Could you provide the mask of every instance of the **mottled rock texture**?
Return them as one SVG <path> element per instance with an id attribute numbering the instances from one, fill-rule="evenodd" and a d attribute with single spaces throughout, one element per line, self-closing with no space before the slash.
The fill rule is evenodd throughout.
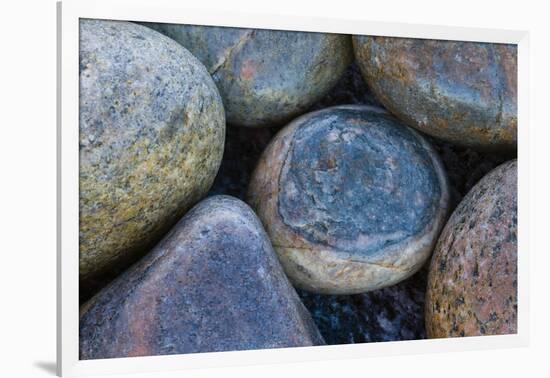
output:
<path id="1" fill-rule="evenodd" d="M 306 110 L 330 90 L 353 59 L 350 35 L 251 29 L 146 23 L 150 27 L 163 33 L 177 41 L 188 49 L 205 64 L 217 85 L 223 98 L 228 123 L 247 127 L 262 127 L 285 123 Z"/>
<path id="2" fill-rule="evenodd" d="M 426 301 L 426 325 L 428 337 L 434 338 L 445 337 L 506 334 L 516 333 L 517 327 L 517 162 L 513 160 L 500 166 L 487 175 L 472 189 L 455 210 L 441 234 L 431 262 Z"/>
<path id="3" fill-rule="evenodd" d="M 207 192 L 215 177 L 223 152 L 225 125 L 223 105 L 215 85 L 204 66 L 185 49 L 169 38 L 148 28 L 131 23 L 94 20 L 82 20 L 80 24 L 80 175 L 80 262 L 81 294 L 94 287 L 108 276 L 126 266 L 158 240 L 181 215 Z"/>
<path id="4" fill-rule="evenodd" d="M 418 270 L 429 256 L 446 216 L 449 196 L 446 177 L 437 154 L 419 134 L 402 125 L 382 109 L 363 106 L 339 106 L 308 114 L 298 118 L 278 133 L 262 155 L 251 179 L 248 196 L 249 202 L 262 220 L 287 273 L 295 285 L 312 292 L 331 294 L 353 294 L 390 286 L 410 276 Z"/>
<path id="5" fill-rule="evenodd" d="M 260 221 L 244 202 L 228 196 L 214 196 L 203 201 L 193 208 L 151 252 L 81 308 L 80 327 L 80 359 L 87 359 L 256 349 L 320 345 L 324 342 L 310 316 L 287 279 Z"/>
<path id="6" fill-rule="evenodd" d="M 354 36 L 353 41 L 356 58 L 367 83 L 378 99 L 389 111 L 409 125 L 438 138 L 454 143 L 481 149 L 502 150 L 514 150 L 517 144 L 517 47 L 513 45 L 364 36 Z"/>

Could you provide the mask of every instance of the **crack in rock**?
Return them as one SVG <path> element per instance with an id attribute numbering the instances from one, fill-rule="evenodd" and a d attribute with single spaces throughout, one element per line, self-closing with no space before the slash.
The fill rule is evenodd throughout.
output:
<path id="1" fill-rule="evenodd" d="M 221 68 L 225 68 L 227 64 L 230 60 L 235 51 L 240 50 L 244 45 L 247 42 L 255 35 L 255 30 L 248 30 L 237 42 L 235 45 L 227 49 L 223 55 L 210 71 L 210 73 L 213 77 Z"/>

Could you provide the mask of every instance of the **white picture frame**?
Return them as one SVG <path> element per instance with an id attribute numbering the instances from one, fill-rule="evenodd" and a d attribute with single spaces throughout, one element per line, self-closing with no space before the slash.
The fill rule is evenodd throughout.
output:
<path id="1" fill-rule="evenodd" d="M 475 350 L 524 346 L 528 344 L 529 325 L 528 244 L 528 169 L 529 163 L 528 128 L 528 73 L 529 37 L 526 31 L 518 31 L 375 22 L 331 18 L 293 17 L 270 14 L 256 14 L 252 17 L 244 12 L 209 12 L 188 8 L 181 0 L 112 0 L 108 2 L 95 2 L 91 0 L 71 1 L 58 2 L 58 127 L 57 138 L 58 190 L 58 207 L 57 316 L 57 373 L 62 376 L 73 376 L 179 370 L 188 368 L 232 366 L 317 360 L 356 358 L 372 356 Z M 518 334 L 512 335 L 407 341 L 296 348 L 125 358 L 98 360 L 79 360 L 79 325 L 78 255 L 79 221 L 79 175 L 78 124 L 79 120 L 78 23 L 80 18 L 106 19 L 259 28 L 375 35 L 402 37 L 518 44 L 518 50 L 518 238 L 518 310 Z"/>

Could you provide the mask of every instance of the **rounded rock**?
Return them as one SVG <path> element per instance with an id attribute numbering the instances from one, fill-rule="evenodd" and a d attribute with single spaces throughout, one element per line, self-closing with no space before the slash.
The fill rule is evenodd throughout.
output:
<path id="1" fill-rule="evenodd" d="M 203 201 L 194 207 L 150 253 L 81 308 L 80 325 L 80 359 L 87 359 L 174 354 L 319 345 L 324 343 L 313 321 L 286 277 L 261 223 L 253 212 L 244 202 L 228 196 L 213 196 Z"/>
<path id="2" fill-rule="evenodd" d="M 517 329 L 517 162 L 513 160 L 498 167 L 485 176 L 467 195 L 453 213 L 441 234 L 431 261 L 426 302 L 426 325 L 428 338 L 509 334 L 516 333 Z"/>
<path id="3" fill-rule="evenodd" d="M 382 104 L 392 113 L 407 124 L 435 137 L 454 143 L 480 149 L 495 150 L 515 150 L 517 145 L 517 49 L 515 45 L 365 36 L 354 36 L 353 41 L 356 58 L 366 82 Z"/>
<path id="4" fill-rule="evenodd" d="M 191 206 L 205 194 L 214 180 L 223 152 L 225 125 L 223 105 L 215 85 L 202 64 L 180 45 L 163 35 L 150 29 L 133 23 L 95 20 L 80 20 L 80 126 L 79 147 L 80 169 L 79 174 L 80 196 L 80 268 L 81 288 L 109 270 L 126 266 L 147 249 Z"/>
<path id="5" fill-rule="evenodd" d="M 279 132 L 264 152 L 253 174 L 249 188 L 248 200 L 264 224 L 288 276 L 298 287 L 313 292 L 328 294 L 350 294 L 364 292 L 392 285 L 414 274 L 428 258 L 446 216 L 449 196 L 446 178 L 440 160 L 430 145 L 415 131 L 404 126 L 382 109 L 365 106 L 339 106 L 307 114 L 295 120 Z"/>
<path id="6" fill-rule="evenodd" d="M 284 124 L 305 111 L 332 88 L 353 59 L 350 35 L 234 28 L 170 24 L 144 23 L 148 26 L 172 38 L 184 46 L 205 64 L 217 85 L 223 98 L 228 123 L 239 126 L 260 127 Z"/>

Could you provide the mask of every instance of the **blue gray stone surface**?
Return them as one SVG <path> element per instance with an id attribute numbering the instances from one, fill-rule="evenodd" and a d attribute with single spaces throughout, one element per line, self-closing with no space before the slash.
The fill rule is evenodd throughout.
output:
<path id="1" fill-rule="evenodd" d="M 247 127 L 266 127 L 283 124 L 305 111 L 331 89 L 351 62 L 353 55 L 350 36 L 336 34 L 216 27 L 152 23 L 144 23 L 148 26 L 163 33 L 177 41 L 188 49 L 205 64 L 217 85 L 224 101 L 228 123 Z"/>
<path id="2" fill-rule="evenodd" d="M 183 47 L 160 33 L 134 23 L 83 19 L 80 23 L 80 97 L 79 136 L 80 232 L 80 287 L 83 298 L 94 291 L 104 282 L 118 273 L 150 248 L 186 210 L 205 195 L 214 179 L 222 157 L 225 132 L 225 121 L 222 101 L 215 85 L 204 66 Z"/>
<path id="3" fill-rule="evenodd" d="M 273 348 L 321 345 L 324 341 L 293 287 L 288 281 L 260 221 L 244 202 L 228 196 L 214 196 L 203 201 L 194 207 L 149 254 L 100 292 L 81 308 L 80 325 L 80 359 L 88 359 Z"/>
<path id="4" fill-rule="evenodd" d="M 339 106 L 307 114 L 297 119 L 280 131 L 263 153 L 251 179 L 248 200 L 262 220 L 287 273 L 296 286 L 310 291 L 327 294 L 353 294 L 390 286 L 414 274 L 428 258 L 447 214 L 449 197 L 446 175 L 435 151 L 419 134 L 401 124 L 381 108 L 361 106 Z"/>
<path id="5" fill-rule="evenodd" d="M 282 169 L 279 192 L 279 212 L 284 223 L 311 241 L 330 245 L 340 251 L 361 255 L 374 254 L 384 247 L 399 243 L 422 230 L 432 219 L 440 204 L 434 200 L 442 197 L 442 189 L 437 170 L 424 168 L 433 166 L 432 157 L 419 138 L 405 127 L 398 126 L 392 118 L 382 116 L 378 113 L 341 108 L 332 110 L 329 115 L 310 118 L 304 121 L 294 134 L 288 157 Z M 371 242 L 352 242 L 358 235 L 369 235 Z M 349 126 L 354 122 L 363 123 L 367 132 Z M 412 164 L 404 163 L 413 156 Z M 303 222 L 307 219 L 316 220 L 313 222 Z"/>

